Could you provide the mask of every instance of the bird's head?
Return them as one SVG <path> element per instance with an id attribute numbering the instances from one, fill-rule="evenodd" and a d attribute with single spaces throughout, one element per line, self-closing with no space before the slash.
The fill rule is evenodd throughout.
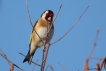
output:
<path id="1" fill-rule="evenodd" d="M 48 22 L 52 22 L 54 14 L 53 11 L 49 10 L 47 10 L 44 12 L 43 13 L 41 16 L 42 19 Z"/>

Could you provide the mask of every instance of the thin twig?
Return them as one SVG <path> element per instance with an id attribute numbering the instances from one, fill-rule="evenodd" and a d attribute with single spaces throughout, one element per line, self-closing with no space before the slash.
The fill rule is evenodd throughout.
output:
<path id="1" fill-rule="evenodd" d="M 0 48 L 0 52 L 5 56 L 6 56 L 2 50 Z"/>
<path id="2" fill-rule="evenodd" d="M 54 69 L 50 64 L 49 66 L 52 71 L 54 71 Z"/>
<path id="3" fill-rule="evenodd" d="M 54 23 L 54 22 L 56 19 L 62 7 L 62 3 L 59 8 L 55 17 L 52 23 Z"/>
<path id="4" fill-rule="evenodd" d="M 50 28 L 48 28 L 48 23 L 47 26 L 47 33 L 46 37 L 48 38 L 48 36 L 53 25 L 55 20 L 56 20 L 57 17 L 59 13 L 62 6 L 62 4 L 61 4 L 55 17 L 50 26 Z M 48 39 L 46 39 L 45 44 L 47 40 Z"/>
<path id="5" fill-rule="evenodd" d="M 91 55 L 93 51 L 96 46 L 96 44 L 98 36 L 100 29 L 97 30 L 97 31 L 95 40 L 91 51 L 90 52 L 89 56 L 86 60 L 84 64 L 84 71 L 89 71 L 88 68 L 89 70 L 88 63 L 88 62 L 91 57 Z"/>
<path id="6" fill-rule="evenodd" d="M 50 44 L 48 42 L 46 49 L 47 50 L 43 52 L 42 61 L 41 71 L 44 71 L 44 69 L 47 57 L 49 48 L 50 46 Z M 55 17 L 53 22 L 52 22 L 50 27 L 49 30 L 47 26 L 47 33 L 46 37 L 48 37 L 49 31 L 50 33 L 51 28 L 53 25 L 53 24 L 57 17 L 59 13 L 62 6 L 63 5 L 61 5 Z M 45 44 L 44 47 L 45 49 Z M 46 40 L 47 40 L 47 39 L 46 38 Z M 46 42 L 45 41 L 45 43 L 46 43 Z"/>
<path id="7" fill-rule="evenodd" d="M 5 58 L 9 65 L 11 65 L 11 64 L 8 60 L 4 55 L 0 53 L 0 55 L 4 58 Z"/>
<path id="8" fill-rule="evenodd" d="M 0 48 L 0 51 L 7 61 L 9 65 L 11 65 L 6 56 Z"/>
<path id="9" fill-rule="evenodd" d="M 49 66 L 48 64 L 45 71 L 47 71 Z"/>
<path id="10" fill-rule="evenodd" d="M 53 25 L 55 20 L 56 20 L 57 17 L 59 13 L 61 8 L 62 8 L 62 3 L 59 8 L 55 17 L 50 26 L 50 27 L 49 29 L 47 24 L 47 33 L 46 37 L 48 38 L 48 36 Z M 46 40 L 47 42 L 47 39 Z M 46 42 L 45 41 L 45 43 L 46 43 Z"/>
<path id="11" fill-rule="evenodd" d="M 90 59 L 101 60 L 102 60 L 102 58 L 92 57 L 90 57 Z"/>
<path id="12" fill-rule="evenodd" d="M 36 65 L 40 66 L 42 65 L 35 63 L 33 60 L 32 63 Z M 19 54 L 25 57 L 25 55 L 20 52 L 19 53 Z"/>
<path id="13" fill-rule="evenodd" d="M 58 63 L 60 66 L 64 71 L 68 71 L 59 61 Z"/>
<path id="14" fill-rule="evenodd" d="M 91 50 L 89 55 L 88 58 L 89 60 L 93 52 L 95 47 L 96 47 L 96 43 L 98 38 L 98 36 L 100 29 L 98 29 L 96 35 L 94 43 Z"/>
<path id="15" fill-rule="evenodd" d="M 36 65 L 34 63 L 34 65 L 31 71 L 34 71 L 34 69 Z M 39 62 L 38 61 L 38 59 L 37 59 L 35 63 Z"/>
<path id="16" fill-rule="evenodd" d="M 32 27 L 35 32 L 42 42 L 44 45 L 43 39 L 40 38 L 39 34 L 38 34 L 33 26 L 32 22 L 31 21 L 30 15 L 28 7 L 28 1 L 26 0 L 26 7 L 28 15 L 29 20 Z"/>
<path id="17" fill-rule="evenodd" d="M 33 26 L 32 21 L 31 23 L 30 13 L 28 7 L 28 1 L 26 0 L 26 7 L 28 15 L 29 20 L 31 25 Z"/>
<path id="18" fill-rule="evenodd" d="M 57 17 L 62 7 L 62 3 L 59 8 L 55 17 L 52 23 L 51 24 L 51 25 L 47 33 L 49 33 Z"/>
<path id="19" fill-rule="evenodd" d="M 70 31 L 79 21 L 88 8 L 89 7 L 88 5 L 84 11 L 77 20 L 67 32 L 61 37 L 57 40 L 51 43 L 51 45 L 54 44 L 59 41 L 69 33 Z"/>
<path id="20" fill-rule="evenodd" d="M 19 69 L 23 71 L 25 71 L 23 69 L 18 66 L 8 59 L 8 61 Z M 7 60 L 5 57 L 5 55 L 4 57 L 1 53 L 0 55 Z"/>

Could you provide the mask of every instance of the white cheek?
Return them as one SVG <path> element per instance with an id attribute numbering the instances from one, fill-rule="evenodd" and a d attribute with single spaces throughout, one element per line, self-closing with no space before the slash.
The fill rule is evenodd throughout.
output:
<path id="1" fill-rule="evenodd" d="M 49 17 L 48 20 L 51 20 L 51 17 Z"/>
<path id="2" fill-rule="evenodd" d="M 47 11 L 42 15 L 42 19 L 45 20 L 46 14 L 49 12 Z"/>
<path id="3" fill-rule="evenodd" d="M 42 17 L 43 20 L 45 20 L 45 18 L 46 14 L 45 13 Z"/>

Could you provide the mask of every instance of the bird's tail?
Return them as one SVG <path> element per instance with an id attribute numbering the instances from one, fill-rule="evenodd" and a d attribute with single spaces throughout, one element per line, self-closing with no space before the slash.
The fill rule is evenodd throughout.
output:
<path id="1" fill-rule="evenodd" d="M 33 56 L 34 55 L 30 55 L 30 50 L 29 50 L 27 55 L 23 61 L 23 63 L 27 61 L 28 61 L 29 64 L 31 64 Z"/>

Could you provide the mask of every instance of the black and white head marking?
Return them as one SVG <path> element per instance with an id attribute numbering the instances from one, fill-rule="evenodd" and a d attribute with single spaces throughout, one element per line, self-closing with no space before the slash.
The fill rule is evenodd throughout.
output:
<path id="1" fill-rule="evenodd" d="M 52 22 L 54 14 L 51 10 L 47 10 L 44 12 L 43 13 L 41 16 L 42 19 L 47 21 L 48 22 Z"/>

